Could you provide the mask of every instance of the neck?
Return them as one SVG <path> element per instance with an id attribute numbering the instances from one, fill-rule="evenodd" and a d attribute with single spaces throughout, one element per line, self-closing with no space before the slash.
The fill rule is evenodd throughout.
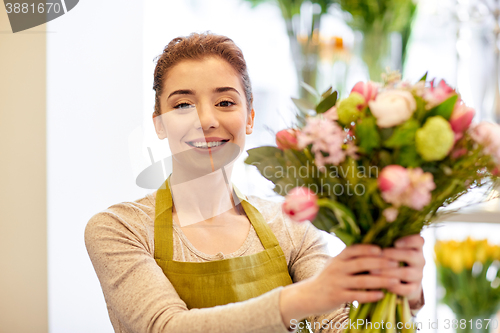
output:
<path id="1" fill-rule="evenodd" d="M 225 212 L 232 210 L 236 212 L 232 194 L 233 192 L 231 178 L 233 163 L 224 167 L 204 175 L 193 178 L 192 174 L 184 167 L 174 162 L 173 167 L 173 171 L 170 180 L 173 202 L 180 226 L 183 227 L 196 223 L 203 222 L 210 223 L 215 221 L 215 217 Z"/>

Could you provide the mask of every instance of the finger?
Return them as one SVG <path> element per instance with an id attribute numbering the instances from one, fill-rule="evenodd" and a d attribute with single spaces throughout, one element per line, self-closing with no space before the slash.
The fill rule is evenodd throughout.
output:
<path id="1" fill-rule="evenodd" d="M 362 256 L 380 256 L 382 251 L 380 247 L 374 245 L 364 244 L 355 244 L 357 245 L 352 245 L 345 248 L 338 256 L 339 259 L 346 260 L 350 258 L 352 258 Z"/>
<path id="2" fill-rule="evenodd" d="M 414 283 L 408 283 L 406 284 L 401 283 L 393 285 L 387 288 L 387 290 L 398 295 L 405 296 L 411 296 L 416 293 L 418 289 L 420 284 Z"/>
<path id="3" fill-rule="evenodd" d="M 401 238 L 395 242 L 394 246 L 397 248 L 411 248 L 417 250 L 421 250 L 424 244 L 424 239 L 422 236 L 418 235 L 412 235 Z"/>
<path id="4" fill-rule="evenodd" d="M 411 266 L 420 267 L 424 268 L 425 260 L 422 252 L 411 249 L 391 248 L 387 248 L 382 251 L 383 258 L 384 257 L 391 259 L 395 261 L 404 262 Z"/>
<path id="5" fill-rule="evenodd" d="M 409 283 L 421 283 L 423 276 L 422 270 L 409 266 L 405 267 L 393 268 L 383 269 L 379 271 L 371 271 L 372 275 L 382 276 L 387 277 L 396 278 L 401 281 Z"/>
<path id="6" fill-rule="evenodd" d="M 399 262 L 386 258 L 380 257 L 359 257 L 345 261 L 344 272 L 348 274 L 354 274 L 374 270 L 380 270 L 390 268 L 395 268 L 399 267 Z"/>
<path id="7" fill-rule="evenodd" d="M 353 276 L 347 279 L 343 279 L 343 281 L 338 281 L 341 286 L 347 289 L 353 290 L 366 289 L 379 289 L 388 288 L 401 283 L 400 282 L 399 279 L 390 277 L 377 276 L 369 275 L 360 275 L 356 276 Z"/>
<path id="8" fill-rule="evenodd" d="M 345 294 L 345 299 L 349 302 L 357 301 L 360 303 L 367 303 L 376 302 L 380 300 L 384 297 L 384 293 L 381 291 L 346 291 Z"/>

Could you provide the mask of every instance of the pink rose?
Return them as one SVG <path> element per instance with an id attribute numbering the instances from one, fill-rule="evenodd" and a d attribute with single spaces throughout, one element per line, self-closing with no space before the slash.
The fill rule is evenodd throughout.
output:
<path id="1" fill-rule="evenodd" d="M 289 216 L 293 220 L 297 222 L 302 222 L 306 220 L 313 221 L 319 210 L 319 207 L 317 203 L 318 198 L 317 198 L 316 194 L 309 189 L 304 187 L 295 187 L 289 192 L 285 198 L 285 201 L 282 205 L 283 212 Z"/>
<path id="2" fill-rule="evenodd" d="M 367 105 L 369 101 L 375 100 L 376 97 L 378 93 L 379 86 L 377 83 L 370 81 L 365 83 L 361 81 L 357 83 L 356 83 L 351 92 L 356 92 L 360 94 L 364 97 L 365 101 L 365 106 Z"/>
<path id="3" fill-rule="evenodd" d="M 382 198 L 387 202 L 392 203 L 396 206 L 402 205 L 402 196 L 405 192 L 410 184 L 410 179 L 408 174 L 407 169 L 399 165 L 390 165 L 383 168 L 378 178 L 378 185 L 382 193 Z"/>
<path id="4" fill-rule="evenodd" d="M 469 128 L 470 125 L 475 114 L 475 109 L 468 107 L 464 104 L 457 104 L 454 109 L 449 121 L 452 129 L 456 133 L 462 133 Z"/>
<path id="5" fill-rule="evenodd" d="M 455 93 L 454 89 L 447 85 L 445 81 L 441 80 L 437 86 L 434 86 L 434 81 L 431 82 L 431 86 L 424 94 L 424 99 L 431 105 L 429 106 L 434 106 L 439 104 L 450 97 Z"/>
<path id="6" fill-rule="evenodd" d="M 278 148 L 282 150 L 287 149 L 297 149 L 298 142 L 297 137 L 297 130 L 293 129 L 285 129 L 287 130 L 282 130 L 277 133 L 276 136 L 276 141 Z"/>
<path id="7" fill-rule="evenodd" d="M 473 140 L 479 144 L 483 146 L 483 152 L 488 155 L 492 156 L 496 163 L 500 165 L 500 125 L 493 123 L 483 121 L 470 129 L 470 134 Z"/>

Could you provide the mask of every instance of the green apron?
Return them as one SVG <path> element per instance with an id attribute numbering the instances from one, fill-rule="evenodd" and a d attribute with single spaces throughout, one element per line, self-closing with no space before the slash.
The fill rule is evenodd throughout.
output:
<path id="1" fill-rule="evenodd" d="M 203 308 L 243 301 L 263 294 L 280 286 L 285 286 L 293 283 L 288 271 L 286 259 L 278 241 L 262 215 L 233 184 L 234 191 L 240 200 L 243 208 L 264 247 L 264 251 L 255 254 L 206 262 L 182 262 L 173 260 L 173 243 L 172 198 L 170 190 L 170 176 L 157 192 L 156 199 L 154 229 L 154 240 L 155 244 L 154 255 L 156 261 L 189 309 L 196 308 Z"/>

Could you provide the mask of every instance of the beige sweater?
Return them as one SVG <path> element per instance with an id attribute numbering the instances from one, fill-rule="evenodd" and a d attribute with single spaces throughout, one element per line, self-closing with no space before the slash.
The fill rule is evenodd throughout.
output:
<path id="1" fill-rule="evenodd" d="M 202 309 L 188 309 L 154 259 L 154 221 L 156 192 L 137 200 L 114 205 L 92 217 L 85 230 L 85 241 L 88 252 L 102 287 L 110 318 L 115 332 L 256 332 L 260 333 L 271 332 L 289 332 L 283 323 L 279 308 L 279 299 L 282 286 L 262 295 L 246 301 Z M 278 240 L 286 258 L 290 275 L 295 282 L 308 278 L 322 269 L 329 256 L 324 232 L 318 230 L 310 222 L 298 223 L 292 221 L 282 213 L 280 204 L 249 195 L 249 201 L 260 211 Z M 173 252 L 173 260 L 179 261 L 202 262 L 253 254 L 265 250 L 252 226 L 244 244 L 235 252 L 228 254 L 209 255 L 196 250 L 178 226 L 174 223 Z M 336 332 L 333 323 L 346 321 L 348 314 L 348 308 L 347 304 L 329 314 L 308 318 L 317 323 L 314 332 Z M 320 329 L 328 320 L 332 320 L 327 329 Z"/>

